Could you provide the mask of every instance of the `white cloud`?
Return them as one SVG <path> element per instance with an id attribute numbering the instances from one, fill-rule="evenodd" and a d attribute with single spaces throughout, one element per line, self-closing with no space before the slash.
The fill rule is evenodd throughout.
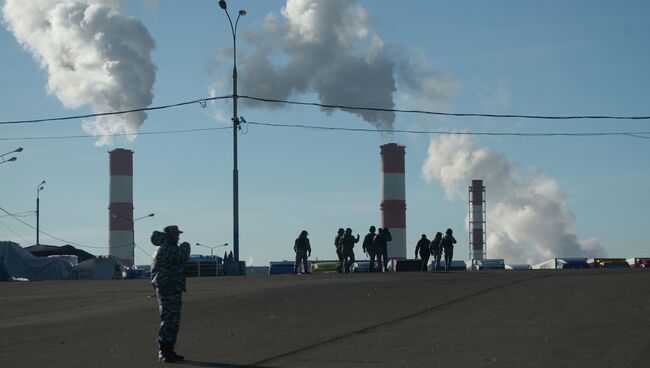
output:
<path id="1" fill-rule="evenodd" d="M 403 100 L 415 103 L 425 103 L 430 107 L 451 97 L 457 89 L 457 81 L 436 71 L 421 53 L 413 57 L 401 46 L 386 47 L 382 39 L 369 24 L 367 11 L 355 0 L 288 0 L 281 11 L 281 17 L 271 14 L 267 15 L 260 30 L 249 33 L 247 39 L 253 46 L 252 54 L 240 57 L 240 93 L 264 98 L 285 99 L 293 95 L 315 92 L 323 104 L 366 106 L 388 108 L 395 108 L 394 95 L 397 90 L 409 97 Z M 356 115 L 380 129 L 392 129 L 396 115 L 391 112 L 352 110 L 345 110 Z M 230 85 L 225 77 L 216 83 L 225 92 Z M 281 105 L 266 105 L 278 109 Z M 282 55 L 281 61 L 276 60 L 278 54 Z"/>
<path id="2" fill-rule="evenodd" d="M 77 108 L 87 105 L 95 112 L 103 112 L 136 109 L 149 106 L 153 99 L 152 89 L 156 70 L 150 56 L 155 44 L 144 25 L 140 21 L 119 14 L 119 0 L 62 0 L 58 1 L 40 0 L 21 1 L 17 0 L 7 0 L 2 8 L 2 14 L 5 25 L 14 35 L 19 43 L 31 53 L 48 75 L 47 92 L 54 95 L 68 108 Z M 125 115 L 104 117 L 82 123 L 84 130 L 93 134 L 136 133 L 147 117 L 144 111 Z M 112 139 L 104 137 L 98 140 L 97 145 L 109 144 Z"/>
<path id="3" fill-rule="evenodd" d="M 487 209 L 487 255 L 492 258 L 505 258 L 507 262 L 514 263 L 526 262 L 533 264 L 552 257 L 585 257 L 604 256 L 605 252 L 597 239 L 579 240 L 575 217 L 567 205 L 565 197 L 556 180 L 533 170 L 523 170 L 504 156 L 486 148 L 474 149 L 468 136 L 447 136 L 440 139 L 432 139 L 422 171 L 423 178 L 428 182 L 439 181 L 450 199 L 467 196 L 467 187 L 472 179 L 482 179 L 486 187 Z"/>

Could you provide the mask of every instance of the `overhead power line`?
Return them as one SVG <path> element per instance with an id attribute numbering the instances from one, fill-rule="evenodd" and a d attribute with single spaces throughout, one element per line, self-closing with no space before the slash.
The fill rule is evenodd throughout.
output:
<path id="1" fill-rule="evenodd" d="M 455 131 L 415 130 L 393 129 L 354 128 L 340 127 L 335 127 L 320 125 L 294 124 L 251 122 L 244 122 L 243 125 L 248 124 L 259 126 L 283 128 L 291 128 L 324 131 L 340 131 L 370 133 L 424 134 L 445 135 L 463 135 L 486 136 L 509 136 L 532 137 L 553 137 L 558 136 L 577 137 L 610 136 L 622 136 L 647 139 L 650 139 L 650 131 L 646 132 L 596 132 L 588 133 L 584 132 L 564 133 L 533 132 L 527 133 L 505 132 L 489 132 Z M 130 136 L 145 135 L 158 135 L 180 133 L 191 133 L 211 131 L 227 130 L 232 129 L 232 125 L 225 127 L 216 127 L 188 129 L 164 131 L 158 131 L 135 133 L 123 133 L 96 135 L 87 134 L 83 135 L 53 136 L 9 137 L 0 137 L 0 141 L 31 140 L 54 140 L 77 139 L 108 137 Z M 30 215 L 15 214 L 22 217 Z M 11 215 L 4 215 L 0 217 L 7 217 Z"/>
<path id="2" fill-rule="evenodd" d="M 130 243 L 113 247 L 103 246 L 95 246 L 85 245 L 74 242 L 67 240 L 61 238 L 53 235 L 42 230 L 38 230 L 40 234 L 42 234 L 51 238 L 73 246 L 85 248 L 97 249 L 121 248 L 135 245 L 134 243 Z M 0 210 L 21 223 L 26 226 L 33 230 L 37 230 L 37 228 L 19 218 L 0 206 Z"/>
<path id="3" fill-rule="evenodd" d="M 650 131 L 646 132 L 605 132 L 583 133 L 545 133 L 541 132 L 523 133 L 495 132 L 474 132 L 452 131 L 407 130 L 395 129 L 381 129 L 359 128 L 332 127 L 311 125 L 297 124 L 264 123 L 260 122 L 245 122 L 248 124 L 260 126 L 287 128 L 307 129 L 325 131 L 369 132 L 392 133 L 425 134 L 450 135 L 473 135 L 496 136 L 509 136 L 540 137 L 567 136 L 575 137 L 602 136 L 625 136 L 650 139 Z"/>
<path id="4" fill-rule="evenodd" d="M 545 115 L 493 114 L 471 113 L 456 113 L 422 110 L 415 110 L 358 106 L 325 104 L 313 102 L 306 102 L 276 99 L 263 98 L 251 96 L 241 95 L 238 98 L 270 103 L 311 106 L 326 108 L 349 110 L 360 110 L 384 112 L 405 113 L 457 117 L 505 118 L 560 120 L 591 119 L 632 120 L 650 120 L 650 116 L 646 115 L 636 116 L 594 115 L 573 115 L 563 116 Z M 221 96 L 198 99 L 165 105 L 119 111 L 68 116 L 26 120 L 22 120 L 0 121 L 0 125 L 26 124 L 52 122 L 70 120 L 107 116 L 167 109 L 179 107 L 199 103 L 201 107 L 205 107 L 207 102 L 211 101 L 234 98 L 232 95 Z"/>
<path id="5" fill-rule="evenodd" d="M 305 102 L 275 99 L 262 98 L 244 95 L 240 95 L 238 98 L 270 103 L 286 104 L 306 106 L 314 106 L 324 108 L 351 110 L 360 110 L 384 112 L 407 113 L 431 115 L 457 117 L 474 117 L 497 118 L 545 119 L 552 120 L 598 119 L 629 120 L 650 120 L 650 116 L 625 116 L 603 115 L 572 115 L 564 116 L 542 115 L 495 114 L 471 113 L 455 113 L 434 111 L 422 110 L 413 110 L 375 107 L 369 107 L 346 105 L 341 105 L 325 104 L 313 102 Z"/>
<path id="6" fill-rule="evenodd" d="M 15 231 L 5 223 L 4 222 L 0 220 L 0 224 L 4 226 L 6 228 L 17 237 L 21 239 L 25 244 L 29 244 L 30 242 L 28 241 L 23 237 Z"/>
<path id="7" fill-rule="evenodd" d="M 165 105 L 127 110 L 79 115 L 68 116 L 26 120 L 0 121 L 0 125 L 23 124 L 39 123 L 59 121 L 72 120 L 106 116 L 128 114 L 128 113 L 152 111 L 179 107 L 199 103 L 201 107 L 205 107 L 208 101 L 218 100 L 232 98 L 231 94 L 225 96 L 221 96 L 198 99 Z"/>
<path id="8" fill-rule="evenodd" d="M 188 133 L 232 129 L 232 126 L 228 126 L 224 127 L 220 127 L 200 128 L 164 131 L 157 131 L 134 133 L 121 133 L 109 134 L 93 135 L 89 134 L 77 135 L 47 136 L 17 137 L 0 137 L 0 141 L 32 140 L 51 140 L 74 139 L 94 138 L 109 137 L 148 135 L 156 135 L 180 133 Z"/>

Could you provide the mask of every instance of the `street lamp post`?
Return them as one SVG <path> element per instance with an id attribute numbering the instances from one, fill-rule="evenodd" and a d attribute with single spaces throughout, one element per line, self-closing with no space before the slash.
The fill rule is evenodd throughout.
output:
<path id="1" fill-rule="evenodd" d="M 210 246 L 204 245 L 200 243 L 197 242 L 196 245 L 202 247 L 204 247 L 210 249 L 211 254 L 209 255 L 214 256 L 213 252 L 216 248 L 228 246 L 228 243 L 225 243 L 221 245 L 214 246 Z"/>
<path id="2" fill-rule="evenodd" d="M 246 10 L 239 10 L 234 27 L 227 9 L 227 4 L 225 0 L 220 0 L 218 4 L 225 12 L 230 23 L 233 42 L 233 102 L 233 115 L 232 119 L 233 123 L 233 250 L 234 260 L 239 266 L 239 229 L 238 188 L 238 162 L 237 153 L 238 149 L 237 142 L 237 136 L 240 125 L 240 120 L 238 116 L 237 101 L 238 101 L 237 88 L 236 50 L 236 36 L 237 28 L 240 17 L 245 16 Z"/>
<path id="3" fill-rule="evenodd" d="M 44 189 L 44 186 L 43 186 L 46 182 L 44 179 L 37 187 L 36 211 L 36 245 L 40 244 L 39 238 L 40 234 L 40 191 Z"/>
<path id="4" fill-rule="evenodd" d="M 5 157 L 3 157 L 13 153 L 18 153 L 23 151 L 23 148 L 21 147 L 18 148 L 12 151 L 2 154 L 0 154 L 0 164 L 8 162 L 13 162 L 17 160 L 17 157 L 14 156 L 8 159 L 5 159 Z"/>

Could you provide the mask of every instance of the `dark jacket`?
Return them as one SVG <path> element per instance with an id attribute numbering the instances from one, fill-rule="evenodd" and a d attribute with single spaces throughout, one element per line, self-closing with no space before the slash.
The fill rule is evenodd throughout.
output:
<path id="1" fill-rule="evenodd" d="M 337 249 L 339 249 L 341 245 L 340 243 L 340 239 L 344 236 L 342 235 L 337 234 L 334 241 L 334 244 Z"/>
<path id="2" fill-rule="evenodd" d="M 435 256 L 436 255 L 440 255 L 442 252 L 442 248 L 441 244 L 442 240 L 442 236 L 441 238 L 435 238 L 431 241 L 430 250 L 431 254 Z"/>
<path id="3" fill-rule="evenodd" d="M 418 242 L 415 249 L 416 257 L 417 257 L 418 253 L 422 259 L 429 256 L 430 252 L 430 244 L 431 244 L 429 240 L 425 238 L 421 238 Z"/>
<path id="4" fill-rule="evenodd" d="M 387 250 L 387 239 L 385 233 L 378 233 L 375 237 L 373 241 L 375 250 L 379 251 L 386 250 Z"/>
<path id="5" fill-rule="evenodd" d="M 350 234 L 345 234 L 340 238 L 340 243 L 344 251 L 351 251 L 353 248 L 355 243 L 359 242 L 359 236 L 355 237 Z"/>
<path id="6" fill-rule="evenodd" d="M 442 247 L 445 249 L 452 249 L 454 244 L 456 244 L 457 243 L 455 237 L 454 239 L 453 235 L 447 234 L 445 234 L 442 239 L 441 242 Z"/>
<path id="7" fill-rule="evenodd" d="M 300 236 L 295 240 L 294 247 L 294 251 L 303 250 L 309 252 L 307 253 L 311 253 L 310 240 L 306 237 Z"/>
<path id="8" fill-rule="evenodd" d="M 369 252 L 374 251 L 374 245 L 373 240 L 374 242 L 375 233 L 373 233 L 369 232 L 366 236 L 365 234 L 364 240 L 362 244 L 362 247 L 365 253 L 367 251 Z"/>

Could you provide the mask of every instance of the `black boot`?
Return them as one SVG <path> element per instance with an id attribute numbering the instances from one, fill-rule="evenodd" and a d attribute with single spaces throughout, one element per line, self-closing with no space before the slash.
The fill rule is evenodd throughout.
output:
<path id="1" fill-rule="evenodd" d="M 175 362 L 175 357 L 173 353 L 172 346 L 173 342 L 169 341 L 163 341 L 159 340 L 159 354 L 158 359 L 162 362 L 167 363 L 171 363 Z"/>
<path id="2" fill-rule="evenodd" d="M 173 340 L 171 343 L 171 347 L 170 349 L 171 353 L 174 357 L 175 361 L 179 361 L 184 360 L 184 356 L 180 355 L 179 355 L 174 351 L 174 347 L 176 342 L 176 340 Z"/>

